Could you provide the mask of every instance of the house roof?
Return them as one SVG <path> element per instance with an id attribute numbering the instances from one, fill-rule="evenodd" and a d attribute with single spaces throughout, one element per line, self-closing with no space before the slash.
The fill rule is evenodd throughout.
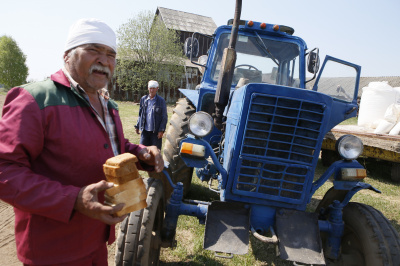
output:
<path id="1" fill-rule="evenodd" d="M 393 76 L 389 77 L 361 77 L 360 80 L 359 88 L 362 89 L 363 87 L 367 87 L 370 82 L 388 82 L 388 84 L 392 87 L 400 87 L 400 77 L 398 76 Z"/>
<path id="2" fill-rule="evenodd" d="M 212 35 L 217 27 L 217 26 L 211 17 L 208 17 L 190 13 L 165 8 L 161 7 L 157 7 L 156 15 L 158 15 L 164 23 L 168 29 L 171 29 L 179 31 L 192 32 L 197 32 L 208 35 Z"/>
<path id="3" fill-rule="evenodd" d="M 394 76 L 388 77 L 382 76 L 384 77 L 360 77 L 358 96 L 361 97 L 363 90 L 364 87 L 368 87 L 369 83 L 372 82 L 386 82 L 392 87 L 400 87 L 400 76 Z M 334 78 L 321 78 L 320 83 L 324 82 L 324 86 L 329 86 L 334 87 L 338 84 L 344 85 L 345 87 L 347 83 L 349 86 L 353 86 L 354 78 L 342 77 L 338 77 Z M 307 84 L 307 88 L 310 89 L 312 88 L 315 82 L 315 80 L 314 80 Z"/>

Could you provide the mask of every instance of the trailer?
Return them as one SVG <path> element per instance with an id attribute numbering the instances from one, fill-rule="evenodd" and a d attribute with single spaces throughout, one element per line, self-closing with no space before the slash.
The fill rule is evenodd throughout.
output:
<path id="1" fill-rule="evenodd" d="M 336 144 L 337 140 L 341 137 L 348 134 L 357 136 L 361 139 L 364 145 L 364 149 L 360 157 L 367 160 L 377 162 L 384 162 L 390 169 L 390 176 L 393 181 L 400 182 L 400 135 L 377 134 L 363 127 L 355 125 L 336 125 L 331 131 L 326 134 L 322 145 L 321 158 L 323 166 L 328 166 L 337 159 Z"/>

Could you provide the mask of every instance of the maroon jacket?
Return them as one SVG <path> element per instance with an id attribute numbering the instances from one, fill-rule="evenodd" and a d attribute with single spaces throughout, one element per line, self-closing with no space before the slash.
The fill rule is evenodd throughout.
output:
<path id="1" fill-rule="evenodd" d="M 24 263 L 47 264 L 67 262 L 82 258 L 97 249 L 107 241 L 111 244 L 115 239 L 115 228 L 93 219 L 73 210 L 74 204 L 80 189 L 84 186 L 98 182 L 104 178 L 102 166 L 107 159 L 114 156 L 108 135 L 85 100 L 71 88 L 69 82 L 61 70 L 51 76 L 51 79 L 14 88 L 9 91 L 3 107 L 3 116 L 0 122 L 0 199 L 14 206 L 15 216 L 15 235 L 19 259 Z M 144 146 L 129 143 L 124 137 L 122 125 L 115 102 L 110 101 L 108 107 L 115 123 L 119 142 L 120 153 L 129 152 L 136 155 Z M 100 200 L 105 197 L 101 193 Z"/>

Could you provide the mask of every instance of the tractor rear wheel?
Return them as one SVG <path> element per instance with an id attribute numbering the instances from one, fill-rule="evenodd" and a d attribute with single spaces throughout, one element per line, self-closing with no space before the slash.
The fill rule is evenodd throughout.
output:
<path id="1" fill-rule="evenodd" d="M 187 167 L 186 165 L 179 155 L 179 144 L 182 139 L 184 139 L 189 132 L 188 123 L 190 117 L 195 111 L 195 107 L 191 104 L 187 98 L 180 98 L 178 101 L 171 117 L 169 126 L 167 132 L 163 150 L 164 156 L 163 154 L 164 161 L 169 161 L 169 167 L 167 170 L 171 178 L 174 183 L 181 182 L 183 183 L 184 195 L 186 195 L 190 187 L 193 173 L 193 167 Z M 168 199 L 170 196 L 172 191 L 172 187 L 164 181 L 166 196 Z"/>
<path id="2" fill-rule="evenodd" d="M 344 233 L 341 242 L 341 254 L 338 261 L 327 261 L 327 265 L 364 265 L 368 266 L 391 265 L 400 265 L 400 239 L 397 232 L 381 212 L 368 205 L 351 202 L 343 210 L 343 220 L 345 224 Z"/>
<path id="3" fill-rule="evenodd" d="M 147 207 L 141 210 L 136 211 L 129 214 L 120 225 L 116 246 L 115 263 L 116 266 L 146 265 L 158 265 L 161 246 L 161 233 L 164 216 L 163 186 L 161 181 L 151 178 L 143 180 L 146 186 L 148 192 L 146 201 L 147 203 Z"/>
<path id="4" fill-rule="evenodd" d="M 400 182 L 400 163 L 392 163 L 391 170 L 391 177 L 392 181 L 396 182 Z"/>
<path id="5" fill-rule="evenodd" d="M 333 163 L 341 159 L 339 155 L 336 151 L 326 149 L 322 149 L 321 152 L 321 160 L 322 164 L 324 167 L 328 167 Z"/>

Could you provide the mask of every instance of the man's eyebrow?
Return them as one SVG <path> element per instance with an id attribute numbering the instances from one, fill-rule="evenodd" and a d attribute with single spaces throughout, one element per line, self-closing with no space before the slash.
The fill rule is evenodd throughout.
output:
<path id="1" fill-rule="evenodd" d="M 95 48 L 99 48 L 99 46 L 95 44 L 91 43 L 87 44 L 84 44 L 83 47 L 86 48 L 94 47 Z"/>
<path id="2" fill-rule="evenodd" d="M 103 49 L 108 50 L 106 51 L 112 54 L 116 54 L 116 53 L 113 49 L 105 47 L 105 46 L 94 43 L 90 44 L 87 44 L 86 48 L 87 47 L 93 47 L 97 49 Z"/>

